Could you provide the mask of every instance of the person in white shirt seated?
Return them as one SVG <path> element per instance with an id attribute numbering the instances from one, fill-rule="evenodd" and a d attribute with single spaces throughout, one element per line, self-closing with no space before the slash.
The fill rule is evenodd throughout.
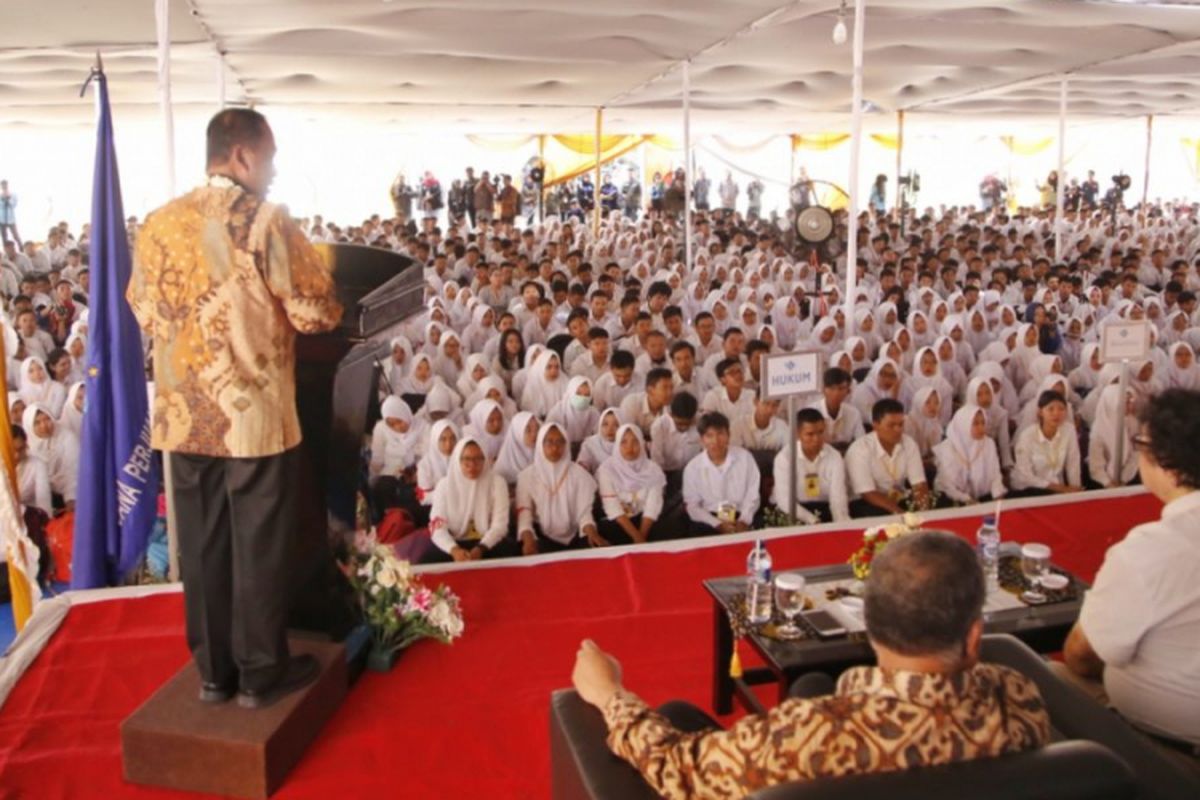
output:
<path id="1" fill-rule="evenodd" d="M 64 508 L 68 511 L 73 511 L 76 497 L 77 481 L 80 453 L 80 442 L 74 435 L 54 421 L 47 409 L 37 403 L 30 403 L 25 408 L 22 417 L 22 426 L 26 434 L 30 456 L 42 459 L 48 469 L 54 509 Z"/>
<path id="2" fill-rule="evenodd" d="M 667 413 L 660 416 L 651 426 L 649 450 L 650 458 L 664 470 L 668 478 L 667 507 L 672 508 L 682 502 L 681 492 L 683 468 L 704 449 L 696 425 L 698 410 L 698 403 L 695 397 L 688 392 L 674 394 Z"/>
<path id="3" fill-rule="evenodd" d="M 700 413 L 719 412 L 728 419 L 733 420 L 745 415 L 754 414 L 754 394 L 745 387 L 745 374 L 742 362 L 736 358 L 726 358 L 716 365 L 716 375 L 721 385 L 708 391 L 700 402 Z"/>
<path id="4" fill-rule="evenodd" d="M 682 493 L 686 512 L 691 522 L 691 535 L 744 532 L 755 528 L 760 507 L 760 473 L 752 455 L 746 449 L 730 445 L 730 428 L 728 419 L 720 412 L 710 412 L 701 416 L 698 427 L 704 450 L 692 459 L 684 469 Z"/>
<path id="5" fill-rule="evenodd" d="M 674 380 L 670 370 L 662 367 L 654 367 L 645 375 L 645 391 L 631 393 L 625 398 L 620 407 L 621 417 L 626 422 L 637 425 L 644 436 L 650 436 L 650 429 L 654 422 L 668 410 L 674 393 Z"/>
<path id="6" fill-rule="evenodd" d="M 599 422 L 599 414 L 593 402 L 591 383 L 586 377 L 574 377 L 568 382 L 566 391 L 558 403 L 545 417 L 545 421 L 558 423 L 567 435 L 572 457 L 577 456 L 581 442 L 594 432 Z"/>
<path id="7" fill-rule="evenodd" d="M 417 463 L 416 480 L 416 496 L 421 505 L 426 508 L 431 507 L 436 486 L 449 470 L 450 458 L 461 434 L 459 427 L 453 422 L 446 418 L 433 423 L 430 427 L 424 454 Z"/>
<path id="8" fill-rule="evenodd" d="M 969 505 L 998 499 L 1007 494 L 995 442 L 988 437 L 986 412 L 978 406 L 969 403 L 956 411 L 947 430 L 947 438 L 934 448 L 937 467 L 935 486 L 938 491 L 951 501 L 965 505 Z"/>
<path id="9" fill-rule="evenodd" d="M 49 518 L 53 513 L 52 497 L 48 467 L 42 459 L 30 454 L 27 435 L 20 426 L 12 424 L 11 428 L 19 494 L 18 501 L 21 505 L 39 510 Z"/>
<path id="10" fill-rule="evenodd" d="M 919 450 L 915 442 L 904 433 L 905 414 L 903 405 L 897 400 L 886 398 L 875 403 L 872 412 L 873 431 L 855 441 L 848 450 L 845 458 L 851 493 L 854 498 L 850 504 L 851 515 L 855 518 L 905 513 L 904 503 L 909 502 L 919 510 L 929 506 L 930 494 Z"/>
<path id="11" fill-rule="evenodd" d="M 382 402 L 381 418 L 374 427 L 371 442 L 371 455 L 368 467 L 368 476 L 375 518 L 377 523 L 389 509 L 400 508 L 406 511 L 418 527 L 426 523 L 426 510 L 418 498 L 417 463 L 424 453 L 429 429 L 415 417 L 407 403 L 392 394 Z"/>
<path id="12" fill-rule="evenodd" d="M 579 356 L 570 364 L 569 373 L 573 376 L 581 376 L 586 377 L 594 383 L 607 371 L 611 355 L 610 348 L 610 333 L 602 327 L 592 327 L 588 333 L 588 348 L 586 352 Z"/>
<path id="13" fill-rule="evenodd" d="M 575 459 L 577 463 L 589 472 L 594 475 L 602 463 L 613 454 L 616 443 L 616 433 L 620 425 L 624 423 L 624 419 L 619 409 L 609 407 L 600 413 L 596 432 L 586 438 L 583 442 Z"/>
<path id="14" fill-rule="evenodd" d="M 633 379 L 635 360 L 634 355 L 626 350 L 616 350 L 612 354 L 608 371 L 602 374 L 593 385 L 593 400 L 599 408 L 620 407 L 624 400 L 637 389 Z"/>
<path id="15" fill-rule="evenodd" d="M 1037 423 L 1026 427 L 1017 436 L 1015 446 L 1015 465 L 1011 473 L 1012 497 L 1026 497 L 1079 492 L 1083 490 L 1081 474 L 1081 456 L 1075 427 L 1067 421 L 1067 404 L 1065 398 L 1057 392 L 1047 391 L 1039 395 Z"/>
<path id="16" fill-rule="evenodd" d="M 734 418 L 731 435 L 733 444 L 756 453 L 768 454 L 773 459 L 775 454 L 786 446 L 790 431 L 788 424 L 779 417 L 780 400 L 756 398 L 752 414 Z"/>
<path id="17" fill-rule="evenodd" d="M 825 431 L 826 441 L 843 454 L 853 441 L 862 436 L 865 432 L 861 412 L 849 400 L 853 382 L 850 374 L 844 370 L 836 367 L 830 367 L 823 372 L 822 389 L 823 398 L 812 403 L 809 407 L 818 410 L 826 420 Z"/>
<path id="18" fill-rule="evenodd" d="M 1138 475 L 1138 459 L 1131 440 L 1137 429 L 1137 421 L 1135 413 L 1136 397 L 1132 389 L 1127 389 L 1123 398 L 1119 385 L 1115 383 L 1094 391 L 1099 397 L 1094 420 L 1089 433 L 1087 462 L 1090 478 L 1093 484 L 1102 488 L 1115 488 L 1136 482 Z M 1118 429 L 1121 414 L 1125 415 L 1124 438 L 1121 464 L 1116 461 L 1117 441 L 1121 433 Z"/>
<path id="19" fill-rule="evenodd" d="M 489 460 L 480 446 L 470 435 L 465 435 L 457 444 L 450 457 L 447 474 L 437 483 L 430 512 L 429 532 L 434 546 L 420 559 L 425 563 L 474 561 L 487 557 L 499 557 L 512 554 L 512 546 L 507 540 L 510 502 L 508 489 L 503 479 L 491 468 Z"/>
<path id="20" fill-rule="evenodd" d="M 559 424 L 551 422 L 543 425 L 539 431 L 532 464 L 519 474 L 516 487 L 518 540 L 524 555 L 606 545 L 593 519 L 593 507 L 597 494 L 597 485 L 593 477 L 582 467 L 570 460 L 565 433 Z"/>
<path id="21" fill-rule="evenodd" d="M 660 536 L 658 521 L 662 518 L 666 477 L 661 468 L 648 458 L 644 439 L 639 426 L 625 423 L 617 430 L 614 453 L 601 464 L 596 474 L 604 517 L 600 521 L 598 527 L 600 535 L 607 543 L 618 544 L 644 543 Z"/>
<path id="22" fill-rule="evenodd" d="M 844 460 L 833 446 L 826 442 L 826 428 L 828 424 L 822 412 L 812 407 L 797 412 L 797 442 L 794 497 L 796 502 L 795 519 L 806 524 L 816 524 L 822 522 L 844 522 L 850 519 Z M 773 467 L 774 482 L 773 503 L 781 510 L 789 513 L 788 482 L 788 463 L 789 449 L 785 447 L 775 457 Z"/>
<path id="23" fill-rule="evenodd" d="M 1151 399 L 1140 415 L 1140 429 L 1134 438 L 1139 472 L 1146 488 L 1164 504 L 1160 520 L 1137 526 L 1120 542 L 1109 549 L 1083 604 L 1080 616 L 1064 645 L 1065 676 L 1092 683 L 1092 693 L 1191 767 L 1200 770 L 1200 596 L 1200 450 L 1200 393 L 1172 388 Z"/>
<path id="24" fill-rule="evenodd" d="M 641 383 L 650 371 L 657 368 L 670 369 L 671 365 L 668 355 L 668 344 L 665 334 L 658 330 L 652 330 L 646 337 L 644 350 L 635 359 L 635 381 Z M 636 381 L 639 376 L 642 381 Z"/>
<path id="25" fill-rule="evenodd" d="M 670 348 L 670 357 L 673 374 L 675 392 L 687 392 L 695 396 L 700 395 L 698 376 L 696 370 L 696 355 L 694 346 L 689 341 L 677 341 Z"/>

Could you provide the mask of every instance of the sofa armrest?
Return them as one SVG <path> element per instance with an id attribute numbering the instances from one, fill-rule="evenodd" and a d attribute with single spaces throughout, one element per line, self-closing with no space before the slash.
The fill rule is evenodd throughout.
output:
<path id="1" fill-rule="evenodd" d="M 1200 781 L 1162 753 L 1158 746 L 1135 729 L 1113 711 L 1100 705 L 1078 688 L 1059 679 L 1040 656 L 1019 640 L 1009 635 L 988 635 L 983 637 L 982 660 L 1002 664 L 1020 672 L 1035 682 L 1040 690 L 1053 726 L 1067 739 L 1088 740 L 1102 744 L 1127 763 L 1136 775 L 1140 800 L 1194 800 L 1200 796 Z"/>
<path id="2" fill-rule="evenodd" d="M 755 793 L 751 800 L 922 800 L 956 800 L 965 797 L 977 800 L 1131 800 L 1136 796 L 1134 776 L 1127 765 L 1102 745 L 1084 741 L 1068 741 L 1009 756 L 894 772 L 880 773 L 781 785 Z"/>
<path id="3" fill-rule="evenodd" d="M 574 690 L 557 690 L 551 696 L 550 725 L 552 785 L 552 800 L 648 800 L 659 797 L 632 766 L 612 753 L 606 742 L 607 728 L 601 712 L 581 699 Z"/>

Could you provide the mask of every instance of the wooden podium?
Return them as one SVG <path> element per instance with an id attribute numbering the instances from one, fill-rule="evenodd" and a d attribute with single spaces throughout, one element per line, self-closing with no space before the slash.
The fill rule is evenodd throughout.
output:
<path id="1" fill-rule="evenodd" d="M 264 709 L 244 710 L 233 700 L 218 705 L 199 702 L 200 677 L 191 661 L 121 724 L 123 770 L 125 779 L 133 783 L 247 798 L 266 798 L 278 788 L 346 696 L 348 681 L 344 646 L 339 643 L 294 639 L 288 642 L 293 655 L 308 653 L 319 659 L 321 671 L 315 682 Z"/>

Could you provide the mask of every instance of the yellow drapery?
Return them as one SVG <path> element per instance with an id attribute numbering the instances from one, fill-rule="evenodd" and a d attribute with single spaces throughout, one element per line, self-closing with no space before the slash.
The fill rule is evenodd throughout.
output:
<path id="1" fill-rule="evenodd" d="M 569 181 L 588 173 L 596 169 L 595 144 L 595 135 L 554 135 L 547 137 L 544 159 L 546 173 L 545 186 L 549 187 Z M 607 164 L 628 153 L 653 137 L 642 135 L 617 135 L 613 136 L 602 136 L 600 140 L 601 150 L 600 165 Z"/>
<path id="2" fill-rule="evenodd" d="M 818 133 L 814 134 L 792 134 L 792 146 L 794 150 L 824 151 L 833 149 L 849 141 L 851 135 L 847 133 Z"/>
<path id="3" fill-rule="evenodd" d="M 1054 137 L 1048 137 L 1037 139 L 1024 139 L 1009 135 L 999 137 L 1012 155 L 1025 156 L 1031 156 L 1042 152 L 1049 148 L 1055 141 Z"/>
<path id="4" fill-rule="evenodd" d="M 899 138 L 898 134 L 873 133 L 869 135 L 872 140 L 886 149 L 894 151 L 898 150 L 899 146 Z"/>

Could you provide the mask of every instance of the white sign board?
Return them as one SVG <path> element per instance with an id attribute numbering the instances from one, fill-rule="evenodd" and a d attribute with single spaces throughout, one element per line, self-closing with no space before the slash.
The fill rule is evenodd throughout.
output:
<path id="1" fill-rule="evenodd" d="M 821 354 L 817 352 L 802 352 L 781 354 L 764 357 L 763 372 L 762 395 L 764 399 L 781 399 L 796 395 L 813 394 L 821 392 L 821 379 L 822 375 Z"/>
<path id="2" fill-rule="evenodd" d="M 1116 322 L 1109 323 L 1103 328 L 1101 340 L 1100 355 L 1102 362 L 1109 363 L 1125 361 L 1140 361 L 1146 359 L 1150 351 L 1150 322 L 1143 320 L 1138 321 Z"/>

